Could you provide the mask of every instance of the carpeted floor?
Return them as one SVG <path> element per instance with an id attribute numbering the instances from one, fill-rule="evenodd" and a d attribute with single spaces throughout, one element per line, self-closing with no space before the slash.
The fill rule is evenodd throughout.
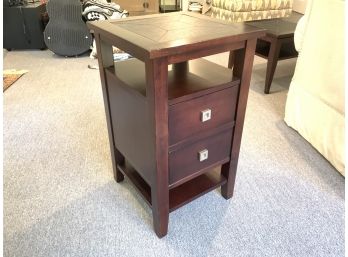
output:
<path id="1" fill-rule="evenodd" d="M 221 257 L 258 256 L 335 257 L 344 256 L 344 179 L 316 150 L 294 131 L 286 126 L 283 120 L 286 96 L 296 59 L 279 62 L 270 95 L 263 95 L 263 89 L 266 65 L 264 60 L 256 58 L 249 97 L 234 197 L 229 202 L 222 198 L 219 190 L 215 190 L 170 214 L 169 233 L 165 238 L 159 240 L 153 231 L 151 211 L 126 179 L 122 184 L 116 184 L 113 179 L 103 102 L 98 70 L 87 69 L 87 65 L 97 63 L 87 57 L 73 58 L 60 58 L 48 51 L 11 51 L 4 58 L 4 68 L 26 69 L 30 72 L 16 82 L 16 86 L 4 92 L 4 257 L 101 256 L 174 256 Z M 226 54 L 213 58 L 218 62 L 227 63 Z"/>

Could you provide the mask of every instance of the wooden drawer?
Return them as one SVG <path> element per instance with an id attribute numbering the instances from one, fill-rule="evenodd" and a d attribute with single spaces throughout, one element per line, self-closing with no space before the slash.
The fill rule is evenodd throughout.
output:
<path id="1" fill-rule="evenodd" d="M 234 121 L 239 88 L 237 85 L 232 87 L 206 95 L 194 99 L 169 106 L 169 144 L 172 145 L 199 133 L 201 132 L 205 132 L 218 127 L 224 124 Z M 202 111 L 211 110 L 211 118 L 206 121 L 202 122 Z"/>
<path id="2" fill-rule="evenodd" d="M 210 137 L 206 138 L 187 146 L 169 153 L 169 184 L 172 185 L 175 183 L 180 185 L 180 182 L 186 181 L 200 174 L 202 170 L 217 165 L 227 162 L 229 160 L 231 143 L 232 135 L 232 128 L 224 131 Z M 207 151 L 208 155 L 207 159 L 200 161 L 200 151 L 202 154 L 203 151 Z"/>

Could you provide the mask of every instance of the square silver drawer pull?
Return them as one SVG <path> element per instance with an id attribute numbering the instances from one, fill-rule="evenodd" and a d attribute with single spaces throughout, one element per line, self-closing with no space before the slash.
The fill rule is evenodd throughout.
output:
<path id="1" fill-rule="evenodd" d="M 211 109 L 207 109 L 202 111 L 201 112 L 201 121 L 203 122 L 207 121 L 211 119 Z"/>
<path id="2" fill-rule="evenodd" d="M 208 159 L 208 151 L 209 150 L 205 149 L 199 152 L 199 161 L 201 162 Z"/>

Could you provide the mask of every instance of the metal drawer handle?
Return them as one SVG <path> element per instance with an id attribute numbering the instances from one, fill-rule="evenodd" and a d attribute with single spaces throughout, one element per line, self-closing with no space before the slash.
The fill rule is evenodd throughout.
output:
<path id="1" fill-rule="evenodd" d="M 211 119 L 211 109 L 208 109 L 201 111 L 201 122 L 205 122 Z"/>
<path id="2" fill-rule="evenodd" d="M 206 149 L 199 151 L 198 156 L 199 154 L 199 161 L 201 162 L 208 159 L 208 150 Z"/>

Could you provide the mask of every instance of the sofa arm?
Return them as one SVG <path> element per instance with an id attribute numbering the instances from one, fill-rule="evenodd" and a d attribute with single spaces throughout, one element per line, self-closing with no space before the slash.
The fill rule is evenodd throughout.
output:
<path id="1" fill-rule="evenodd" d="M 305 16 L 301 17 L 297 24 L 294 34 L 294 39 L 295 49 L 298 51 L 296 52 L 300 52 L 302 48 L 303 41 L 305 29 Z"/>
<path id="2" fill-rule="evenodd" d="M 312 7 L 313 3 L 313 0 L 308 0 L 305 12 L 303 17 L 301 17 L 297 24 L 294 35 L 294 41 L 296 50 L 299 52 L 301 51 L 303 44 L 303 42 L 307 28 L 308 24 L 311 14 Z"/>

